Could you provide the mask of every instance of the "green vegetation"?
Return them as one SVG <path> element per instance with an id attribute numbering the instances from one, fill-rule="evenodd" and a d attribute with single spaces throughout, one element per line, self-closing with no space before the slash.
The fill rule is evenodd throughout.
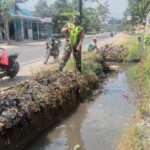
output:
<path id="1" fill-rule="evenodd" d="M 84 75 L 85 74 L 89 73 L 90 72 L 94 72 L 98 74 L 98 72 L 99 74 L 101 70 L 102 72 L 102 67 L 101 63 L 103 62 L 103 59 L 101 55 L 93 52 L 87 53 L 88 52 L 83 52 L 82 65 Z M 71 59 L 70 59 L 65 69 L 67 70 L 71 70 L 74 71 L 75 69 L 75 62 L 73 58 Z"/>
<path id="2" fill-rule="evenodd" d="M 83 52 L 82 57 L 83 55 L 82 62 L 83 73 L 81 74 L 77 72 L 76 68 L 74 63 L 75 63 L 73 58 L 69 60 L 69 61 L 64 69 L 65 72 L 64 73 L 66 72 L 66 77 L 69 71 L 76 75 L 76 79 L 75 80 L 78 86 L 81 90 L 82 94 L 83 93 L 82 97 L 83 99 L 85 98 L 87 94 L 91 94 L 92 92 L 91 88 L 92 89 L 99 85 L 99 81 L 101 81 L 104 70 L 106 70 L 106 66 L 107 67 L 101 55 L 102 54 L 91 52 Z M 51 69 L 51 65 L 48 70 L 42 71 L 41 71 L 35 75 L 35 79 L 39 81 L 40 80 L 46 79 L 51 80 L 51 78 L 56 77 L 54 78 L 61 76 L 62 73 L 60 73 L 53 69 Z"/>
<path id="3" fill-rule="evenodd" d="M 72 58 L 69 60 L 65 68 L 64 67 L 64 71 L 68 72 L 72 72 L 74 73 L 76 72 L 80 79 L 81 76 L 84 77 L 88 75 L 93 75 L 94 78 L 93 79 L 97 78 L 97 76 L 101 77 L 100 76 L 104 70 L 104 69 L 106 70 L 108 66 L 106 65 L 104 60 L 101 54 L 100 53 L 90 52 L 83 52 L 82 55 L 82 68 L 83 72 L 82 74 L 78 74 L 78 73 L 75 66 L 75 60 Z M 56 72 L 56 68 L 58 68 L 58 67 L 55 62 L 54 64 L 50 65 L 49 69 L 43 70 L 39 72 L 36 75 L 35 73 L 35 78 L 36 78 L 47 75 L 48 76 L 49 76 L 54 73 Z"/>
<path id="4" fill-rule="evenodd" d="M 142 23 L 143 23 L 143 21 L 146 17 L 148 13 L 150 10 L 150 1 L 148 0 L 128 0 L 128 7 L 126 11 L 125 12 L 125 21 L 129 13 L 130 15 L 131 13 L 132 19 L 132 21 L 130 22 L 132 25 L 136 25 Z"/>
<path id="5" fill-rule="evenodd" d="M 139 62 L 141 58 L 144 51 L 145 51 L 142 45 L 142 41 L 140 42 L 139 42 L 137 37 L 133 36 L 135 37 L 130 37 L 126 39 L 124 39 L 118 43 L 114 45 L 111 46 L 111 45 L 105 50 L 104 54 L 106 58 L 106 60 L 110 60 L 109 59 L 112 61 L 121 62 Z"/>
<path id="6" fill-rule="evenodd" d="M 140 101 L 139 110 L 142 116 L 143 115 L 150 113 L 150 101 L 149 99 L 150 95 L 149 91 L 150 85 L 150 54 L 148 51 L 147 57 L 143 60 L 142 61 L 137 67 L 135 71 L 136 73 L 134 77 L 135 81 L 137 82 L 138 88 L 137 90 L 140 92 L 139 95 Z"/>
<path id="7" fill-rule="evenodd" d="M 144 39 L 144 43 L 146 47 L 149 46 L 150 46 L 150 34 L 146 34 Z"/>
<path id="8" fill-rule="evenodd" d="M 120 139 L 120 142 L 117 148 L 117 150 L 143 150 L 143 146 L 142 142 L 145 132 L 145 130 L 141 128 L 139 128 L 141 127 L 136 124 L 138 123 L 132 122 L 132 126 L 131 124 L 130 126 L 126 131 L 125 129 L 124 133 Z"/>
<path id="9" fill-rule="evenodd" d="M 143 51 L 147 53 L 144 56 L 142 51 L 141 53 L 142 55 L 141 62 L 132 68 L 131 72 L 130 76 L 131 74 L 134 84 L 134 88 L 137 94 L 137 100 L 138 98 L 137 105 L 137 110 L 134 119 L 134 121 L 130 122 L 127 130 L 124 131 L 120 140 L 119 147 L 118 145 L 118 150 L 148 150 L 150 147 L 148 137 L 149 139 L 149 131 L 150 129 L 146 127 L 149 123 L 149 121 L 147 121 L 147 119 L 150 113 L 150 91 L 149 93 L 150 85 L 150 48 L 147 44 L 147 51 Z M 131 48 L 134 49 L 135 49 L 135 42 L 132 41 L 130 44 L 132 45 Z"/>
<path id="10" fill-rule="evenodd" d="M 10 44 L 9 28 L 9 23 L 12 19 L 11 14 L 10 16 L 9 10 L 13 8 L 15 9 L 15 13 L 20 10 L 18 6 L 17 7 L 17 3 L 16 1 L 8 0 L 1 0 L 0 3 L 0 31 L 1 31 L 3 32 L 8 43 Z M 1 25 L 2 23 L 4 26 L 4 27 Z"/>
<path id="11" fill-rule="evenodd" d="M 137 38 L 133 37 L 132 37 L 126 41 L 125 42 L 123 45 L 126 47 L 127 47 L 128 50 L 127 55 L 125 59 L 125 61 L 130 62 L 135 61 L 141 59 L 142 47 L 141 48 L 138 42 Z"/>
<path id="12" fill-rule="evenodd" d="M 5 37 L 9 44 L 10 41 L 9 36 L 9 28 L 8 23 L 11 19 L 11 17 L 8 12 L 8 11 L 14 4 L 11 2 L 13 1 L 7 0 L 0 2 L 0 31 L 2 31 L 5 35 Z M 4 28 L 2 28 L 1 23 L 5 24 L 4 25 Z"/>

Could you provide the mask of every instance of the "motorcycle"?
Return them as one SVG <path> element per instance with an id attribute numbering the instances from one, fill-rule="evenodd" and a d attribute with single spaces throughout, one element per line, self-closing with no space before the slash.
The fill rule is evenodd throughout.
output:
<path id="1" fill-rule="evenodd" d="M 20 66 L 19 65 L 18 61 L 16 61 L 17 57 L 18 57 L 18 53 L 15 52 L 15 53 L 8 54 L 7 56 L 8 60 L 8 64 L 0 64 L 0 78 L 6 77 L 7 76 L 11 78 L 13 78 L 18 74 Z M 1 53 L 5 52 L 5 50 L 1 48 L 0 49 Z M 1 59 L 2 59 L 2 55 L 0 58 Z"/>
<path id="2" fill-rule="evenodd" d="M 60 38 L 62 38 L 62 35 L 60 34 L 53 34 L 48 40 L 46 43 L 46 48 L 44 56 L 44 64 L 47 64 L 48 60 L 50 56 L 53 56 L 55 60 L 58 59 L 59 55 L 59 50 L 61 46 L 61 42 Z"/>
<path id="3" fill-rule="evenodd" d="M 111 31 L 110 36 L 113 37 L 114 35 L 113 31 L 112 33 Z"/>

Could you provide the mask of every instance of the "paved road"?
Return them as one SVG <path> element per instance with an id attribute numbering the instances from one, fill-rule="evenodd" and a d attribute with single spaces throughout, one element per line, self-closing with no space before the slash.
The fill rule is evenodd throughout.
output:
<path id="1" fill-rule="evenodd" d="M 37 61 L 42 60 L 44 54 L 45 46 L 45 41 L 41 42 L 37 42 L 29 43 L 21 43 L 17 45 L 11 46 L 6 47 L 6 49 L 8 53 L 12 51 L 16 51 L 20 53 L 19 54 L 18 60 L 21 64 L 25 64 L 29 63 L 33 61 Z M 105 34 L 96 35 L 96 36 L 99 42 L 100 41 L 104 40 L 109 37 L 109 33 L 105 33 Z M 91 40 L 92 36 L 85 36 L 83 47 L 83 49 L 85 49 L 88 42 Z M 63 44 L 60 50 L 62 53 L 63 49 Z"/>

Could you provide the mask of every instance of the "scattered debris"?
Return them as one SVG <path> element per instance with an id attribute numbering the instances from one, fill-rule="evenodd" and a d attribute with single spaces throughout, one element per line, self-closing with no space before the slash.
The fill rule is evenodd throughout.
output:
<path id="1" fill-rule="evenodd" d="M 124 61 L 125 57 L 127 56 L 128 50 L 127 48 L 122 45 L 117 45 L 109 44 L 107 45 L 106 45 L 100 48 L 100 53 L 101 51 L 103 55 L 107 62 L 108 61 Z"/>

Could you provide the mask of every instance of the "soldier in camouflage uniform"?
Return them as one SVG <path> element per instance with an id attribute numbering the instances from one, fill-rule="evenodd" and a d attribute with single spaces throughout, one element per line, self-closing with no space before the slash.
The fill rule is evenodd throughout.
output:
<path id="1" fill-rule="evenodd" d="M 63 57 L 60 63 L 59 67 L 59 71 L 62 71 L 67 62 L 70 57 L 72 51 L 73 51 L 73 55 L 75 59 L 76 63 L 76 66 L 79 72 L 83 71 L 81 69 L 81 52 L 82 44 L 84 36 L 83 28 L 84 27 L 80 26 L 80 20 L 79 16 L 75 15 L 77 16 L 74 16 L 73 21 L 70 23 L 69 23 L 62 28 L 62 32 L 65 33 L 67 33 L 67 39 L 65 41 L 64 52 Z"/>

